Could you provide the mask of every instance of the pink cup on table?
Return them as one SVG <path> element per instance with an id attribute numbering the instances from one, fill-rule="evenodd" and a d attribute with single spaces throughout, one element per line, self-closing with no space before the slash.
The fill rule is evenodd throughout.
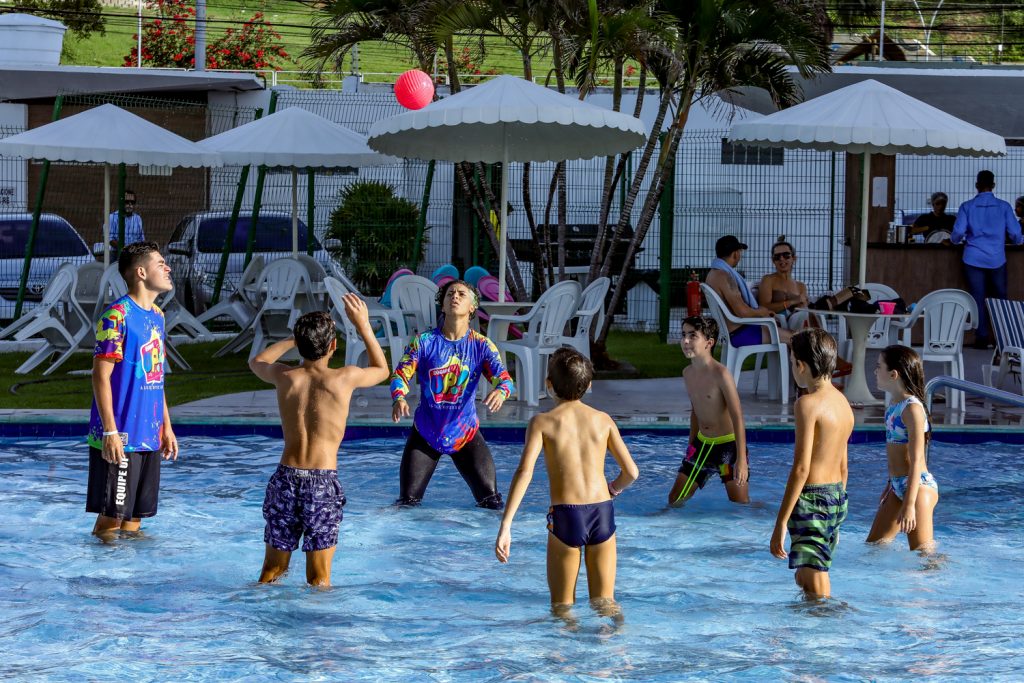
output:
<path id="1" fill-rule="evenodd" d="M 880 311 L 883 315 L 893 315 L 895 310 L 895 302 L 878 302 L 879 307 Z"/>

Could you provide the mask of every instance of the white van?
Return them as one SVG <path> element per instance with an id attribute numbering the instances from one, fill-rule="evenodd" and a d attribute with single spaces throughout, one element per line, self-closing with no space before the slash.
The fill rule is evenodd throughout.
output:
<path id="1" fill-rule="evenodd" d="M 202 311 L 212 299 L 224 244 L 231 216 L 231 212 L 205 212 L 187 215 L 176 227 L 167 246 L 166 257 L 179 300 L 193 311 Z M 266 262 L 292 255 L 292 226 L 290 213 L 269 211 L 260 213 L 255 235 L 256 241 L 253 253 L 261 255 Z M 240 212 L 231 244 L 221 297 L 234 290 L 244 270 L 244 262 L 249 230 L 252 220 L 252 212 Z M 314 236 L 314 258 L 326 268 L 331 257 Z M 307 228 L 304 222 L 298 221 L 298 240 L 300 252 L 306 253 Z"/>
<path id="2" fill-rule="evenodd" d="M 55 214 L 43 213 L 40 218 L 27 285 L 23 311 L 30 310 L 42 297 L 43 290 L 53 273 L 64 263 L 85 264 L 96 260 L 83 239 L 67 220 Z M 32 213 L 0 213 L 0 319 L 7 320 L 13 318 L 28 238 L 32 222 Z"/>

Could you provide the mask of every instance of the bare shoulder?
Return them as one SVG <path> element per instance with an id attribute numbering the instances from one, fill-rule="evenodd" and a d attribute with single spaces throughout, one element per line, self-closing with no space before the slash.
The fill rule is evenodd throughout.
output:
<path id="1" fill-rule="evenodd" d="M 706 283 L 714 289 L 719 290 L 723 287 L 728 287 L 732 282 L 732 278 L 727 276 L 726 272 L 716 269 L 710 269 L 706 278 Z"/>

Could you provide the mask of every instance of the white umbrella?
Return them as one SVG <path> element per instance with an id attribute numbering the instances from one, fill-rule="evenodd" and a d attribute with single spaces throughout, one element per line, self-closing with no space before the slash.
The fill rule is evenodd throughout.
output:
<path id="1" fill-rule="evenodd" d="M 111 104 L 105 104 L 31 130 L 0 140 L 0 155 L 36 159 L 104 164 L 104 264 L 109 263 L 110 170 L 111 164 L 150 165 L 180 167 L 208 167 L 221 165 L 216 155 L 198 148 L 196 144 L 138 116 Z"/>
<path id="2" fill-rule="evenodd" d="M 298 221 L 297 168 L 333 168 L 351 166 L 369 166 L 396 163 L 400 160 L 376 153 L 367 146 L 366 138 L 351 130 L 299 107 L 290 107 L 196 143 L 203 149 L 216 153 L 225 165 L 262 165 L 270 167 L 290 167 L 292 180 L 292 239 L 293 255 L 298 255 Z"/>
<path id="3" fill-rule="evenodd" d="M 859 283 L 865 282 L 869 197 L 870 154 L 905 154 L 957 156 L 993 156 L 1006 154 L 1005 142 L 1002 137 L 972 125 L 877 81 L 866 80 L 767 116 L 735 123 L 730 130 L 729 141 L 754 145 L 863 153 L 862 211 L 859 241 Z"/>
<path id="4" fill-rule="evenodd" d="M 424 108 L 375 122 L 370 130 L 369 146 L 379 152 L 410 158 L 489 163 L 502 162 L 502 182 L 500 202 L 499 298 L 504 301 L 506 270 L 508 162 L 557 161 L 608 156 L 629 151 L 641 145 L 646 138 L 645 127 L 638 118 L 592 105 L 517 77 L 499 76 L 487 82 L 431 104 Z"/>

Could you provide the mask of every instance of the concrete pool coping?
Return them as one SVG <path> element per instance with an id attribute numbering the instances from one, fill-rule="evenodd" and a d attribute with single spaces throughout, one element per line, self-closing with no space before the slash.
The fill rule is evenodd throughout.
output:
<path id="1" fill-rule="evenodd" d="M 678 378 L 623 380 L 595 380 L 592 392 L 585 397 L 585 402 L 610 414 L 624 432 L 683 433 L 688 429 L 690 406 L 682 381 Z M 218 396 L 173 407 L 170 414 L 179 435 L 220 434 L 281 434 L 275 392 L 271 389 Z M 963 413 L 948 410 L 943 402 L 934 404 L 932 414 L 937 439 L 944 433 L 968 434 L 972 442 L 982 440 L 986 435 L 999 439 L 1024 440 L 1024 410 L 1000 407 L 988 407 L 980 400 L 970 398 Z M 0 409 L 0 436 L 70 436 L 84 434 L 90 411 L 82 410 Z M 371 432 L 381 436 L 405 433 L 412 421 L 407 419 L 396 425 L 390 421 L 391 401 L 387 386 L 381 385 L 355 393 L 350 409 L 348 438 L 359 438 Z M 792 403 L 787 406 L 766 399 L 763 390 L 759 396 L 753 396 L 751 373 L 746 373 L 740 383 L 746 429 L 765 433 L 750 440 L 780 440 L 787 435 L 792 438 Z M 480 410 L 481 425 L 487 434 L 500 438 L 498 431 L 521 434 L 531 416 L 552 407 L 552 401 L 544 398 L 536 408 L 519 401 L 509 401 L 497 415 L 488 415 L 484 409 Z M 883 431 L 883 409 L 880 405 L 854 409 L 857 433 L 872 438 Z M 414 409 L 417 400 L 414 396 L 409 402 Z"/>

